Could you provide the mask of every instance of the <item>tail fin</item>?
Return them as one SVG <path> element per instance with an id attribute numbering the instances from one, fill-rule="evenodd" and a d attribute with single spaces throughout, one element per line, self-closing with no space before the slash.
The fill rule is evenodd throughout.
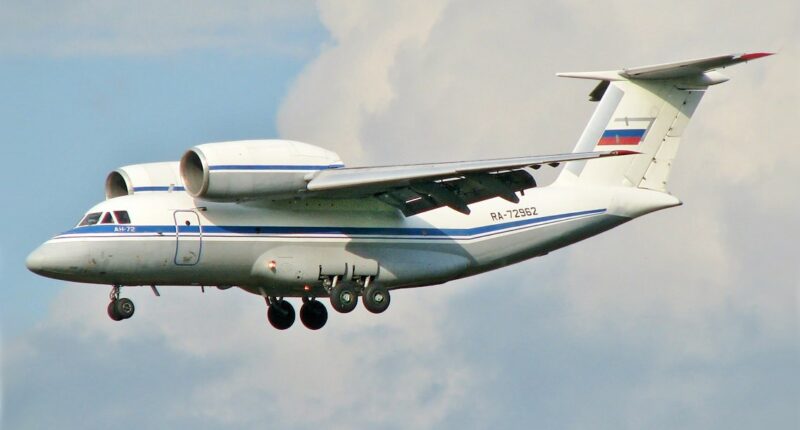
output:
<path id="1" fill-rule="evenodd" d="M 682 134 L 708 86 L 725 82 L 729 78 L 712 70 L 770 55 L 766 52 L 716 57 L 606 72 L 561 73 L 557 76 L 601 80 L 590 96 L 590 100 L 600 102 L 578 142 L 574 152 L 580 152 L 624 149 L 638 151 L 641 155 L 625 157 L 615 157 L 602 160 L 569 162 L 558 180 L 576 180 L 581 182 L 602 185 L 624 185 L 661 191 L 665 191 L 672 163 L 676 155 Z"/>

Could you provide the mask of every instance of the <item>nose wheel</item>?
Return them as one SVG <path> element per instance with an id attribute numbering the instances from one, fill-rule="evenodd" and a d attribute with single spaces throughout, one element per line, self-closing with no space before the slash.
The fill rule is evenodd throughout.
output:
<path id="1" fill-rule="evenodd" d="M 114 285 L 110 294 L 110 302 L 107 308 L 107 312 L 110 318 L 115 321 L 119 321 L 131 318 L 135 311 L 134 303 L 129 298 L 120 298 L 120 286 Z"/>

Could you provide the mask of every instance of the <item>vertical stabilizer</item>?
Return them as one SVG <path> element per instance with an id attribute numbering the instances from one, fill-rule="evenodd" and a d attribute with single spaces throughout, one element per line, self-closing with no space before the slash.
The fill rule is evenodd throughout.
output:
<path id="1" fill-rule="evenodd" d="M 639 155 L 611 158 L 593 161 L 569 162 L 558 181 L 576 180 L 582 183 L 609 186 L 627 186 L 662 191 L 666 190 L 672 163 L 676 155 L 682 134 L 706 90 L 710 86 L 727 81 L 727 77 L 711 70 L 769 55 L 759 53 L 716 57 L 614 71 L 558 74 L 560 76 L 600 80 L 600 83 L 590 95 L 591 99 L 600 101 L 592 117 L 576 145 L 575 152 L 618 150 L 637 151 Z"/>

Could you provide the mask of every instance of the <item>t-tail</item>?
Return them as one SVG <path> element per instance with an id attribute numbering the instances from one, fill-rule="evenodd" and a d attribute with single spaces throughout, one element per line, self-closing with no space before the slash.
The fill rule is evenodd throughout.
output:
<path id="1" fill-rule="evenodd" d="M 730 55 L 612 71 L 568 73 L 561 73 L 557 76 L 597 80 L 601 81 L 590 95 L 590 100 L 600 102 L 575 147 L 575 152 L 619 150 L 640 153 L 636 155 L 589 161 L 569 162 L 559 177 L 558 183 L 574 183 L 583 185 L 620 186 L 666 192 L 672 163 L 676 156 L 682 135 L 705 91 L 710 86 L 725 82 L 729 78 L 715 70 L 770 55 L 770 53 L 752 53 L 750 54 Z"/>

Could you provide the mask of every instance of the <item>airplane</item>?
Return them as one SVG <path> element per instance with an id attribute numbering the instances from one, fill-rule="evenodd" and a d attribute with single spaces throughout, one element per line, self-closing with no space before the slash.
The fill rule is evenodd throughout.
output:
<path id="1" fill-rule="evenodd" d="M 328 298 L 332 308 L 340 313 L 353 312 L 360 298 L 368 312 L 384 313 L 395 289 L 438 285 L 538 257 L 606 231 L 651 212 L 681 205 L 681 201 L 667 191 L 667 182 L 684 130 L 708 87 L 729 80 L 718 69 L 773 54 L 748 53 L 597 72 L 561 73 L 557 76 L 599 81 L 588 98 L 598 104 L 572 153 L 472 161 L 346 168 L 337 153 L 312 145 L 288 140 L 252 140 L 201 144 L 186 151 L 179 161 L 124 166 L 109 173 L 105 183 L 106 200 L 94 205 L 74 227 L 46 241 L 26 258 L 26 266 L 34 273 L 54 279 L 111 286 L 107 315 L 116 322 L 130 318 L 136 310 L 131 299 L 119 297 L 122 286 L 150 286 L 157 297 L 161 286 L 237 287 L 266 299 L 268 322 L 278 330 L 288 329 L 295 321 L 295 308 L 286 298 L 301 298 L 300 320 L 308 329 L 317 330 L 327 324 L 328 311 L 320 298 Z M 563 163 L 563 168 L 552 184 L 539 188 L 533 174 L 542 166 L 556 167 Z"/>

